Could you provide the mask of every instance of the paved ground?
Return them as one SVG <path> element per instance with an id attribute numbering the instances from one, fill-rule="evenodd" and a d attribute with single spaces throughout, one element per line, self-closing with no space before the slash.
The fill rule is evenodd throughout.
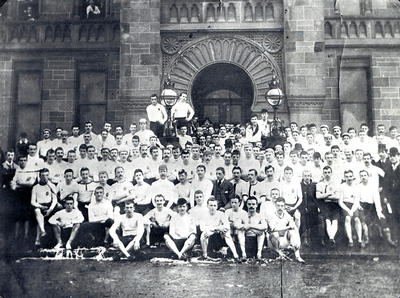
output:
<path id="1" fill-rule="evenodd" d="M 53 261 L 32 260 L 25 260 L 10 264 L 8 268 L 2 264 L 1 269 L 1 296 L 6 297 L 160 297 L 305 297 L 400 297 L 400 263 L 396 261 L 383 261 L 361 260 L 357 261 L 319 260 L 311 260 L 305 265 L 283 261 L 276 261 L 264 265 L 227 263 L 221 264 L 179 264 L 161 263 L 155 264 L 148 261 L 135 263 L 123 262 L 102 262 L 87 260 Z"/>

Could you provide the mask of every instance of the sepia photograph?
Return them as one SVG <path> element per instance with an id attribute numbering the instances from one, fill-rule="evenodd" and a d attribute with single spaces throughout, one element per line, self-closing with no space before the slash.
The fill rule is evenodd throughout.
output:
<path id="1" fill-rule="evenodd" d="M 286 297 L 400 297 L 400 0 L 0 0 L 0 298 L 51 297 Z"/>

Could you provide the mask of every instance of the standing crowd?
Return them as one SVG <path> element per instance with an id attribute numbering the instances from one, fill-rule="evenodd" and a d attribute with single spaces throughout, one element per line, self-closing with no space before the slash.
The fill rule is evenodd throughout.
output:
<path id="1" fill-rule="evenodd" d="M 161 142 L 167 114 L 155 95 L 151 95 L 151 103 L 147 108 L 148 119 L 139 119 L 138 127 L 134 122 L 125 134 L 122 126 L 113 127 L 106 122 L 102 131 L 95 135 L 91 121 L 86 122 L 82 131 L 79 126 L 72 126 L 71 133 L 59 127 L 54 133 L 49 129 L 43 129 L 43 138 L 36 143 L 22 138 L 14 149 L 6 150 L 2 167 L 2 187 L 11 203 L 12 220 L 15 224 L 14 237 L 28 239 L 30 221 L 36 223 L 35 245 L 39 248 L 45 245 L 43 239 L 53 239 L 55 248 L 91 247 L 114 245 L 126 258 L 134 258 L 136 252 L 146 246 L 157 246 L 163 243 L 180 259 L 184 259 L 196 243 L 201 244 L 202 258 L 207 259 L 209 253 L 227 246 L 234 259 L 261 258 L 263 247 L 268 247 L 283 257 L 285 249 L 293 249 L 297 261 L 303 262 L 300 253 L 300 245 L 335 248 L 338 230 L 343 230 L 349 247 L 363 248 L 370 243 L 371 230 L 376 230 L 388 246 L 396 246 L 400 228 L 400 176 L 399 157 L 400 137 L 394 125 L 387 130 L 381 123 L 376 127 L 376 136 L 371 136 L 367 123 L 344 131 L 338 125 L 330 129 L 327 125 L 306 124 L 301 126 L 293 122 L 284 130 L 285 137 L 282 143 L 272 142 L 267 111 L 251 116 L 250 123 L 213 125 L 208 119 L 200 125 L 184 93 L 172 110 L 172 119 L 175 123 L 176 141 L 171 143 Z"/>

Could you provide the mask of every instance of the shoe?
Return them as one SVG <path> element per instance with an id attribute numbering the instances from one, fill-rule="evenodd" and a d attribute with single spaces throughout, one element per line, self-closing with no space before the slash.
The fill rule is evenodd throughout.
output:
<path id="1" fill-rule="evenodd" d="M 186 253 L 184 253 L 182 254 L 180 259 L 184 261 L 189 261 L 189 258 Z"/>
<path id="2" fill-rule="evenodd" d="M 200 261 L 206 261 L 211 259 L 207 256 L 202 256 L 197 259 Z"/>
<path id="3" fill-rule="evenodd" d="M 135 261 L 136 260 L 136 256 L 132 255 L 131 254 L 128 258 L 128 261 Z"/>
<path id="4" fill-rule="evenodd" d="M 329 242 L 329 247 L 333 249 L 334 248 L 336 247 L 336 243 L 334 239 L 330 239 Z"/>
<path id="5" fill-rule="evenodd" d="M 361 248 L 365 248 L 366 246 L 365 242 L 359 242 L 360 249 Z"/>
<path id="6" fill-rule="evenodd" d="M 300 257 L 296 257 L 296 261 L 303 264 L 305 263 L 304 259 L 303 259 L 299 256 Z"/>
<path id="7" fill-rule="evenodd" d="M 245 256 L 240 259 L 240 260 L 242 263 L 246 263 L 247 261 L 247 257 Z"/>
<path id="8" fill-rule="evenodd" d="M 57 250 L 62 248 L 63 246 L 63 244 L 61 243 L 57 243 L 54 247 L 53 249 Z"/>
<path id="9" fill-rule="evenodd" d="M 348 242 L 348 246 L 349 248 L 353 248 L 354 247 L 354 243 L 352 242 Z"/>
<path id="10" fill-rule="evenodd" d="M 114 261 L 120 261 L 121 260 L 121 256 L 118 254 L 114 255 L 112 257 L 113 262 Z"/>

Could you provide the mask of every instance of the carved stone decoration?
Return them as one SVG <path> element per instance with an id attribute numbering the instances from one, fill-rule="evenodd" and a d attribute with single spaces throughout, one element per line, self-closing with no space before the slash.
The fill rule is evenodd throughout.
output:
<path id="1" fill-rule="evenodd" d="M 236 22 L 236 9 L 233 3 L 229 3 L 228 10 L 228 22 Z"/>
<path id="2" fill-rule="evenodd" d="M 178 40 L 176 37 L 168 36 L 163 38 L 162 37 L 161 47 L 164 52 L 170 55 L 177 53 L 180 47 L 180 45 Z"/>
<path id="3" fill-rule="evenodd" d="M 266 36 L 265 35 L 263 42 L 263 47 L 270 53 L 275 53 L 279 52 L 282 48 L 283 46 L 283 42 L 280 36 L 280 35 L 275 34 L 271 34 Z"/>
<path id="4" fill-rule="evenodd" d="M 279 67 L 272 55 L 267 52 L 262 46 L 249 38 L 241 36 L 234 36 L 228 37 L 214 36 L 212 37 L 206 36 L 187 43 L 172 58 L 166 66 L 164 70 L 164 75 L 160 86 L 163 86 L 163 81 L 169 76 L 175 85 L 175 89 L 179 92 L 187 92 L 190 101 L 191 99 L 191 92 L 193 83 L 197 75 L 206 67 L 212 64 L 219 63 L 226 63 L 233 64 L 243 69 L 249 75 L 254 87 L 254 94 L 252 110 L 260 110 L 265 104 L 264 96 L 269 87 L 268 82 L 270 82 L 273 75 L 277 76 L 280 82 L 283 82 L 281 72 Z"/>

